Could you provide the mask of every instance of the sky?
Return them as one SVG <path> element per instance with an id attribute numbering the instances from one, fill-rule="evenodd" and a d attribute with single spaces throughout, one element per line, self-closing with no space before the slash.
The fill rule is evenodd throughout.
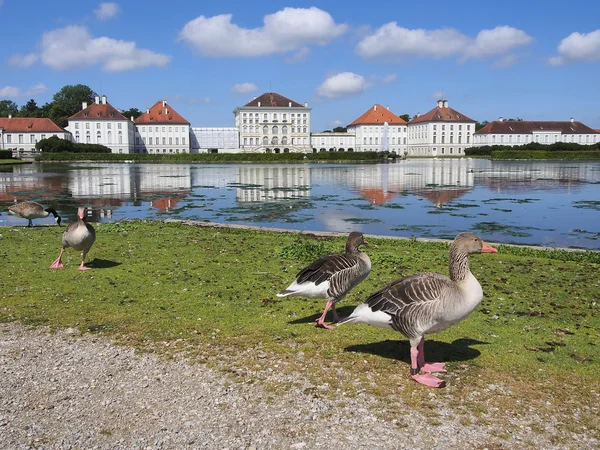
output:
<path id="1" fill-rule="evenodd" d="M 9 99 L 22 106 L 32 97 L 40 107 L 65 85 L 85 84 L 118 109 L 137 108 L 144 111 L 160 100 L 165 100 L 195 127 L 234 127 L 233 110 L 265 92 L 275 92 L 311 107 L 312 132 L 348 125 L 378 102 L 398 115 L 424 113 L 434 108 L 438 99 L 447 99 L 450 107 L 477 121 L 496 120 L 500 117 L 530 120 L 567 120 L 573 118 L 600 130 L 600 1 L 577 1 L 465 1 L 455 2 L 431 0 L 425 2 L 299 1 L 286 3 L 258 0 L 186 1 L 125 0 L 116 2 L 23 0 L 0 0 L 3 44 L 0 48 L 0 100 Z"/>

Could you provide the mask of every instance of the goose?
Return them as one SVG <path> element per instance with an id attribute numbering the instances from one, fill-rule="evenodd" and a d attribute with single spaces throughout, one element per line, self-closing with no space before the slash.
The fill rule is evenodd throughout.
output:
<path id="1" fill-rule="evenodd" d="M 61 258 L 66 248 L 72 248 L 79 251 L 82 251 L 82 260 L 78 270 L 88 270 L 92 268 L 83 265 L 87 254 L 94 243 L 96 238 L 96 234 L 92 225 L 88 224 L 85 220 L 85 211 L 83 207 L 78 207 L 78 220 L 70 223 L 67 227 L 62 236 L 62 244 L 59 256 L 51 265 L 50 268 L 62 268 L 63 264 Z"/>
<path id="2" fill-rule="evenodd" d="M 368 324 L 378 327 L 392 329 L 401 333 L 410 340 L 411 369 L 410 374 L 415 381 L 430 387 L 439 387 L 444 381 L 430 373 L 435 372 L 446 372 L 445 363 L 426 363 L 424 353 L 424 335 L 441 331 L 465 319 L 480 303 L 483 297 L 482 287 L 469 269 L 468 255 L 486 253 L 497 253 L 497 249 L 486 243 L 475 233 L 465 232 L 457 235 L 449 250 L 449 267 L 450 277 L 436 273 L 419 273 L 400 278 L 369 296 L 366 301 L 356 307 L 350 316 L 341 319 L 339 323 L 357 323 Z"/>
<path id="3" fill-rule="evenodd" d="M 31 201 L 27 201 L 11 205 L 8 209 L 9 214 L 13 215 L 20 218 L 27 219 L 29 222 L 28 226 L 33 227 L 32 219 L 46 218 L 51 214 L 53 215 L 57 224 L 61 225 L 61 218 L 54 208 L 45 208 L 39 203 Z"/>
<path id="4" fill-rule="evenodd" d="M 325 323 L 325 319 L 327 312 L 331 307 L 335 321 L 339 320 L 339 316 L 335 308 L 336 302 L 341 301 L 349 291 L 367 277 L 371 269 L 371 262 L 369 256 L 358 249 L 362 245 L 368 245 L 361 232 L 351 232 L 348 237 L 345 248 L 345 254 L 338 253 L 322 256 L 300 271 L 293 282 L 284 290 L 278 293 L 277 297 L 296 296 L 302 296 L 312 298 L 323 298 L 327 300 L 324 312 L 317 320 L 315 326 L 328 329 L 336 328 Z"/>

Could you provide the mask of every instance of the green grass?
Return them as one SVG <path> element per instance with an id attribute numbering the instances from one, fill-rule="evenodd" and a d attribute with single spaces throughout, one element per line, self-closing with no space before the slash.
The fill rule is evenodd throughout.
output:
<path id="1" fill-rule="evenodd" d="M 63 227 L 0 227 L 0 321 L 48 326 L 52 329 L 74 327 L 84 332 L 108 335 L 120 343 L 163 354 L 180 353 L 241 377 L 264 379 L 263 373 L 276 362 L 278 371 L 304 374 L 316 387 L 327 383 L 334 395 L 353 396 L 365 391 L 389 402 L 390 396 L 402 396 L 410 406 L 430 413 L 433 423 L 437 413 L 426 406 L 434 402 L 451 407 L 464 420 L 501 420 L 533 412 L 557 421 L 565 430 L 583 430 L 598 434 L 600 387 L 597 376 L 600 363 L 600 253 L 545 250 L 500 245 L 498 254 L 473 255 L 470 266 L 486 292 L 481 306 L 463 322 L 439 334 L 429 336 L 426 345 L 428 359 L 448 362 L 447 387 L 439 390 L 427 389 L 409 380 L 409 344 L 400 334 L 363 325 L 345 325 L 331 332 L 313 327 L 325 301 L 299 298 L 279 298 L 274 295 L 290 283 L 299 269 L 320 254 L 343 250 L 345 238 L 320 238 L 233 228 L 196 227 L 177 223 L 126 222 L 96 225 L 97 240 L 88 257 L 92 271 L 77 272 L 80 254 L 68 249 L 64 269 L 55 271 L 48 268 L 58 254 Z M 422 271 L 447 272 L 448 244 L 367 237 L 373 269 L 369 277 L 348 295 L 337 309 L 345 316 L 366 296 L 399 276 Z M 582 414 L 576 423 L 571 418 L 578 411 Z M 388 404 L 389 415 L 395 410 Z"/>
<path id="2" fill-rule="evenodd" d="M 25 161 L 17 159 L 0 159 L 0 165 L 5 165 L 24 164 L 29 164 L 33 162 L 31 161 Z"/>

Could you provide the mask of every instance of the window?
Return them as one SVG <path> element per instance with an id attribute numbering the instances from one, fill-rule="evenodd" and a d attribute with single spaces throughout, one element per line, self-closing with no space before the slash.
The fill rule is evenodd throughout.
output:
<path id="1" fill-rule="evenodd" d="M 149 145 L 152 145 L 152 137 L 149 137 L 148 140 Z"/>
<path id="2" fill-rule="evenodd" d="M 117 126 L 118 129 L 122 129 L 122 123 L 118 123 Z"/>
<path id="3" fill-rule="evenodd" d="M 155 132 L 158 132 L 159 131 L 159 127 L 155 127 Z"/>
<path id="4" fill-rule="evenodd" d="M 172 145 L 172 137 L 169 137 L 169 145 Z"/>
<path id="5" fill-rule="evenodd" d="M 11 140 L 12 136 L 9 134 L 8 133 L 6 137 L 7 139 L 7 143 L 10 143 L 8 144 L 12 143 L 11 141 L 12 139 Z"/>
<path id="6" fill-rule="evenodd" d="M 88 129 L 90 128 L 90 124 L 88 123 L 84 124 L 86 125 L 85 128 Z"/>
<path id="7" fill-rule="evenodd" d="M 35 136 L 36 135 L 32 134 L 30 136 L 30 143 L 35 143 Z"/>
<path id="8" fill-rule="evenodd" d="M 18 136 L 18 143 L 22 144 L 23 142 L 23 135 L 21 134 L 19 135 Z"/>
<path id="9" fill-rule="evenodd" d="M 433 137 L 433 143 L 435 144 L 436 143 L 436 139 L 437 139 L 435 135 Z"/>
<path id="10" fill-rule="evenodd" d="M 46 137 L 45 133 L 44 135 L 43 133 L 41 136 L 41 139 L 45 139 Z"/>
<path id="11" fill-rule="evenodd" d="M 288 134 L 288 130 L 287 126 L 283 126 L 282 129 L 282 134 Z"/>
<path id="12" fill-rule="evenodd" d="M 165 132 L 166 131 L 166 127 L 163 126 L 162 128 L 162 132 Z"/>
<path id="13" fill-rule="evenodd" d="M 175 139 L 176 145 L 179 145 L 179 137 L 176 137 Z"/>
<path id="14" fill-rule="evenodd" d="M 110 131 L 109 130 L 107 134 L 108 136 L 108 142 L 109 144 L 112 143 L 112 132 Z M 139 138 L 138 139 L 139 141 Z"/>
<path id="15" fill-rule="evenodd" d="M 123 142 L 122 134 L 123 133 L 119 132 L 118 139 L 118 144 L 122 144 Z"/>
<path id="16" fill-rule="evenodd" d="M 162 137 L 162 145 L 166 145 L 166 137 Z"/>
<path id="17" fill-rule="evenodd" d="M 273 126 L 272 130 L 272 134 L 278 134 L 278 128 L 277 126 Z"/>
<path id="18" fill-rule="evenodd" d="M 185 141 L 185 137 L 182 137 L 182 145 L 186 145 Z"/>
<path id="19" fill-rule="evenodd" d="M 77 122 L 75 122 L 75 129 L 79 129 L 79 123 Z"/>
<path id="20" fill-rule="evenodd" d="M 107 123 L 106 127 L 107 125 L 107 129 L 111 129 L 111 123 Z"/>
<path id="21" fill-rule="evenodd" d="M 263 126 L 263 134 L 268 134 L 268 128 L 265 124 L 265 126 Z"/>

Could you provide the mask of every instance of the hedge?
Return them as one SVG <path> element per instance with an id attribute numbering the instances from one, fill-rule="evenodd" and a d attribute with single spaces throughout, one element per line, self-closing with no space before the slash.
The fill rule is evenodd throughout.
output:
<path id="1" fill-rule="evenodd" d="M 12 150 L 0 150 L 0 159 L 12 159 Z"/>

